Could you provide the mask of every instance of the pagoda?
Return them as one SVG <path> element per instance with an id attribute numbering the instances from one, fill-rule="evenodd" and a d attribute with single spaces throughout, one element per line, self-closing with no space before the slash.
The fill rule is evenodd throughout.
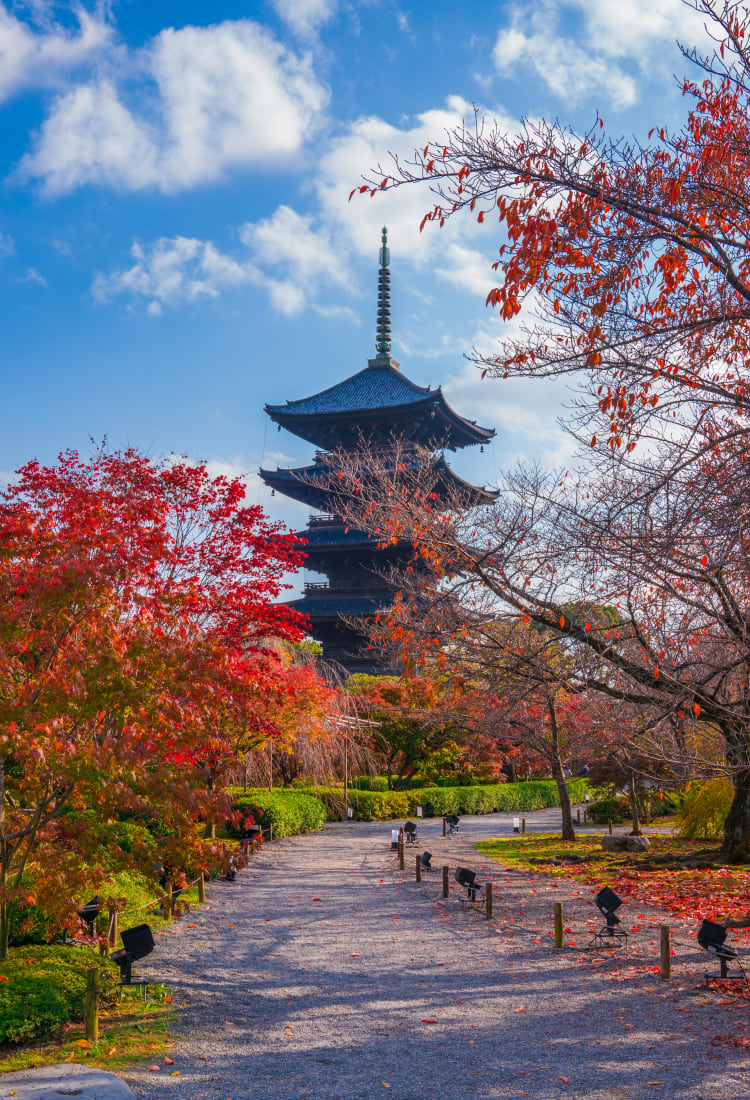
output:
<path id="1" fill-rule="evenodd" d="M 337 662 L 350 672 L 383 671 L 374 667 L 373 656 L 362 633 L 351 624 L 352 618 L 364 622 L 391 606 L 396 591 L 388 578 L 414 559 L 411 541 L 379 548 L 376 538 L 347 526 L 335 511 L 330 451 L 356 452 L 365 442 L 370 450 L 393 450 L 396 439 L 402 446 L 429 449 L 434 457 L 440 487 L 458 489 L 467 506 L 491 503 L 496 494 L 459 479 L 445 461 L 444 452 L 487 443 L 496 433 L 456 414 L 447 403 L 440 388 L 422 387 L 407 379 L 390 353 L 390 277 L 387 232 L 384 227 L 379 259 L 376 355 L 365 368 L 341 382 L 307 398 L 264 407 L 276 425 L 317 446 L 312 465 L 294 469 L 259 470 L 261 478 L 269 487 L 316 510 L 304 531 L 296 532 L 306 543 L 306 568 L 327 578 L 318 582 L 305 584 L 303 596 L 289 605 L 309 616 L 312 636 L 321 643 L 324 660 Z"/>

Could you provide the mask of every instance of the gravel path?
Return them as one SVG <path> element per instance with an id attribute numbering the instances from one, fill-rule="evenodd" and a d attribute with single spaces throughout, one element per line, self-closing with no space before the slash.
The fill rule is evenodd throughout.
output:
<path id="1" fill-rule="evenodd" d="M 496 897 L 494 922 L 459 907 L 456 891 L 442 904 L 440 870 L 416 885 L 410 848 L 406 871 L 399 873 L 387 823 L 332 825 L 321 833 L 268 844 L 233 884 L 211 884 L 208 906 L 159 936 L 156 951 L 138 973 L 169 982 L 181 1008 L 174 1057 L 179 1076 L 137 1070 L 127 1079 L 142 1100 L 324 1100 L 506 1098 L 590 1097 L 599 1100 L 666 1097 L 670 1100 L 736 1100 L 750 1096 L 749 1060 L 742 1046 L 711 1045 L 711 1037 L 743 1035 L 745 1010 L 719 1003 L 724 998 L 698 985 L 711 960 L 683 935 L 678 941 L 674 980 L 663 983 L 653 969 L 657 962 L 658 914 L 628 906 L 622 924 L 640 927 L 629 956 L 597 956 L 586 950 L 585 924 L 596 928 L 588 887 L 507 871 L 486 861 L 471 847 L 477 839 L 509 833 L 513 815 L 464 818 L 462 836 L 442 839 L 439 822 L 420 823 L 420 847 L 432 851 L 434 865 L 491 867 Z M 551 939 L 553 900 L 564 901 L 570 947 L 555 952 Z M 530 831 L 558 826 L 559 810 L 526 815 Z"/>

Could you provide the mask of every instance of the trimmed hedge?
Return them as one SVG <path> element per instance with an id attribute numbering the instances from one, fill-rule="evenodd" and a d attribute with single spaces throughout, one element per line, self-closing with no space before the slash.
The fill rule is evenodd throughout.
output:
<path id="1" fill-rule="evenodd" d="M 85 969 L 94 967 L 115 972 L 116 968 L 109 960 L 87 949 L 55 946 L 51 947 L 29 947 L 13 949 L 6 961 L 0 964 L 0 1043 L 29 1041 L 42 1037 L 57 1029 L 70 1019 L 83 1017 L 86 981 Z"/>
<path id="2" fill-rule="evenodd" d="M 388 820 L 415 816 L 417 807 L 421 805 L 424 818 L 454 813 L 461 815 L 501 812 L 528 812 L 560 805 L 557 786 L 553 780 L 537 780 L 513 784 L 478 785 L 470 787 L 426 788 L 397 792 L 349 791 L 349 804 L 353 809 L 357 819 L 369 821 Z M 309 791 L 324 803 L 329 820 L 344 820 L 343 789 L 331 787 L 313 787 Z M 586 779 L 568 780 L 567 785 L 572 801 L 582 801 L 588 788 Z"/>
<path id="3" fill-rule="evenodd" d="M 243 794 L 234 794 L 232 805 L 235 810 L 250 811 L 258 825 L 267 830 L 272 823 L 274 837 L 290 836 L 315 831 L 321 829 L 326 820 L 326 808 L 319 798 L 293 790 L 287 790 L 270 792 L 255 789 Z"/>
<path id="4" fill-rule="evenodd" d="M 588 818 L 596 824 L 606 824 L 611 820 L 613 824 L 620 824 L 631 817 L 629 797 L 624 796 L 611 796 L 597 801 L 590 804 L 587 811 Z"/>

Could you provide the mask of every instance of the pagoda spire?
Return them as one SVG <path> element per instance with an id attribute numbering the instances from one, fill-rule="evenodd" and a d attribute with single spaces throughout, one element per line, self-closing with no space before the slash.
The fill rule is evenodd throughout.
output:
<path id="1" fill-rule="evenodd" d="M 387 229 L 384 225 L 381 236 L 381 246 L 379 252 L 380 265 L 378 273 L 377 317 L 376 336 L 376 358 L 367 361 L 370 367 L 379 368 L 389 366 L 397 368 L 398 364 L 391 358 L 391 335 L 390 320 L 391 308 L 390 275 L 389 265 L 390 255 L 387 243 Z"/>

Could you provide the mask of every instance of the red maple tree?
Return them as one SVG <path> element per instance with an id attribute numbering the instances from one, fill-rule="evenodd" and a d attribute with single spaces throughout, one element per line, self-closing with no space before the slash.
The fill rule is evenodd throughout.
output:
<path id="1" fill-rule="evenodd" d="M 300 638 L 305 619 L 273 600 L 281 593 L 283 572 L 298 565 L 302 556 L 295 536 L 267 520 L 261 509 L 243 507 L 244 487 L 239 480 L 210 477 L 205 467 L 183 461 L 155 463 L 132 450 L 111 453 L 101 450 L 89 462 L 68 451 L 53 466 L 27 463 L 0 501 L 0 833 L 0 959 L 6 956 L 11 903 L 28 895 L 27 875 L 31 874 L 34 894 L 63 919 L 71 914 L 79 890 L 100 887 L 121 855 L 114 845 L 104 866 L 101 841 L 108 825 L 133 814 L 158 833 L 160 854 L 171 866 L 202 866 L 226 857 L 219 845 L 202 845 L 195 828 L 196 820 L 230 812 L 221 777 L 234 752 L 229 730 L 256 720 L 258 684 L 270 682 L 281 666 L 269 638 Z M 213 771 L 213 783 L 205 783 L 207 766 Z"/>

